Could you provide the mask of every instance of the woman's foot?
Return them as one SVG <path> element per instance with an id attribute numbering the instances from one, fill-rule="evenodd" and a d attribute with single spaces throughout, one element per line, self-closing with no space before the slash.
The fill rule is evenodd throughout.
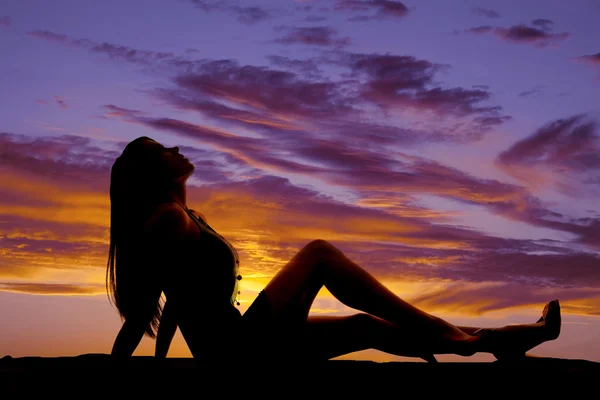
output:
<path id="1" fill-rule="evenodd" d="M 546 304 L 540 318 L 534 324 L 520 325 L 514 325 L 501 328 L 490 329 L 484 328 L 476 332 L 474 336 L 480 338 L 474 340 L 479 342 L 478 347 L 483 351 L 492 353 L 499 361 L 525 359 L 527 350 L 528 351 L 544 342 L 556 339 L 560 335 L 561 323 L 560 305 L 558 300 L 553 300 Z"/>
<path id="2" fill-rule="evenodd" d="M 561 319 L 560 306 L 559 301 L 556 299 L 546 304 L 541 317 L 536 323 L 538 324 L 542 324 L 545 330 L 546 340 L 553 340 L 559 337 L 561 326 Z"/>
<path id="3" fill-rule="evenodd" d="M 477 338 L 461 330 L 455 326 L 451 325 L 436 317 L 433 317 L 434 324 L 438 325 L 438 333 L 436 333 L 434 338 L 424 339 L 429 343 L 429 347 L 432 354 L 453 354 L 468 357 L 476 353 L 476 347 L 473 342 Z"/>

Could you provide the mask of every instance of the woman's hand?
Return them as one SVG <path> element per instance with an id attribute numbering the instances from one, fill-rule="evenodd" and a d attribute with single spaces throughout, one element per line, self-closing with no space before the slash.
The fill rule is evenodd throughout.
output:
<path id="1" fill-rule="evenodd" d="M 139 344 L 145 332 L 145 330 L 149 322 L 147 321 L 132 319 L 127 319 L 123 324 L 116 338 L 110 355 L 117 357 L 127 357 L 131 356 Z"/>
<path id="2" fill-rule="evenodd" d="M 160 358 L 166 358 L 172 340 L 177 328 L 177 325 L 174 312 L 168 301 L 166 301 L 163 310 L 157 334 L 155 348 L 155 357 Z"/>

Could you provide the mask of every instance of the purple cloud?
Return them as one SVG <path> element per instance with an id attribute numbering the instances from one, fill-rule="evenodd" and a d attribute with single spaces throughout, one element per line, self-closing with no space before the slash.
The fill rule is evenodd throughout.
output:
<path id="1" fill-rule="evenodd" d="M 314 79 L 318 78 L 322 75 L 322 71 L 319 67 L 317 60 L 311 59 L 298 59 L 277 55 L 270 55 L 266 57 L 272 65 L 299 73 L 301 75 Z"/>
<path id="2" fill-rule="evenodd" d="M 257 23 L 274 17 L 274 13 L 262 7 L 256 6 L 241 6 L 230 1 L 226 0 L 209 1 L 199 0 L 187 0 L 195 6 L 203 11 L 208 13 L 217 11 L 228 13 L 236 18 L 240 22 L 245 24 L 252 25 Z"/>
<path id="3" fill-rule="evenodd" d="M 62 109 L 66 109 L 70 107 L 69 106 L 66 100 L 61 96 L 53 96 L 52 100 L 55 105 Z M 46 100 L 38 99 L 35 102 L 42 105 L 46 105 L 50 104 L 50 101 Z"/>
<path id="4" fill-rule="evenodd" d="M 595 65 L 600 66 L 600 51 L 599 53 L 581 56 L 577 58 L 579 60 L 583 62 L 587 63 L 591 65 Z"/>
<path id="5" fill-rule="evenodd" d="M 117 45 L 109 43 L 100 43 L 85 39 L 75 39 L 63 34 L 60 34 L 48 31 L 31 31 L 27 33 L 30 37 L 60 44 L 84 49 L 93 54 L 102 54 L 107 56 L 112 60 L 147 66 L 151 66 L 155 68 L 165 68 L 170 69 L 177 68 L 189 70 L 194 70 L 203 60 L 195 60 L 169 52 L 162 52 L 142 50 L 136 49 L 126 46 Z"/>
<path id="6" fill-rule="evenodd" d="M 139 50 L 108 43 L 99 44 L 88 40 L 76 40 L 50 32 L 35 32 L 31 35 L 63 44 L 77 46 L 93 53 L 103 53 L 113 60 L 146 66 L 152 69 L 162 69 L 177 74 L 175 81 L 187 98 L 202 96 L 212 101 L 217 97 L 222 101 L 234 101 L 243 107 L 254 104 L 262 104 L 260 112 L 282 113 L 311 119 L 310 123 L 322 124 L 316 120 L 336 116 L 346 118 L 339 123 L 343 126 L 356 122 L 365 108 L 379 107 L 385 119 L 388 112 L 407 108 L 436 114 L 444 120 L 448 117 L 468 120 L 467 124 L 456 121 L 456 129 L 444 125 L 442 129 L 447 133 L 440 133 L 440 127 L 427 127 L 426 138 L 447 140 L 454 137 L 459 141 L 477 140 L 494 126 L 501 124 L 511 117 L 501 114 L 501 107 L 483 104 L 491 100 L 490 92 L 484 89 L 446 88 L 435 83 L 435 74 L 448 67 L 412 57 L 391 55 L 350 53 L 333 50 L 311 59 L 293 61 L 297 67 L 301 61 L 305 67 L 329 64 L 349 71 L 336 80 L 326 79 L 317 74 L 303 74 L 249 65 L 241 66 L 231 60 L 196 60 L 170 53 Z M 315 43 L 327 43 L 329 30 L 325 29 L 316 30 L 326 35 L 292 36 L 294 40 L 303 40 Z M 284 63 L 285 59 L 279 57 L 275 62 Z"/>
<path id="7" fill-rule="evenodd" d="M 521 97 L 534 97 L 538 96 L 542 94 L 545 87 L 545 85 L 537 85 L 539 86 L 535 86 L 528 90 L 519 93 L 518 96 Z"/>
<path id="8" fill-rule="evenodd" d="M 561 247 L 524 240 L 513 240 L 488 236 L 466 229 L 429 223 L 425 219 L 409 218 L 402 214 L 394 216 L 380 209 L 358 207 L 338 202 L 311 190 L 295 187 L 286 179 L 275 177 L 262 178 L 214 186 L 208 189 L 222 195 L 229 193 L 243 193 L 261 201 L 256 204 L 268 204 L 272 199 L 271 194 L 277 194 L 279 209 L 271 210 L 271 218 L 283 218 L 279 212 L 289 215 L 335 216 L 338 221 L 352 215 L 355 222 L 346 234 L 360 234 L 362 225 L 374 227 L 383 219 L 388 219 L 398 226 L 411 226 L 410 232 L 386 232 L 385 244 L 373 240 L 364 242 L 337 240 L 333 242 L 379 277 L 395 278 L 400 270 L 406 280 L 421 279 L 447 279 L 460 282 L 505 282 L 531 288 L 545 288 L 598 287 L 600 283 L 600 272 L 597 267 L 599 259 L 597 254 L 579 252 Z M 401 243 L 406 237 L 412 243 L 435 241 L 467 244 L 469 249 L 402 245 L 392 244 L 396 239 Z M 519 304 L 523 300 L 515 296 L 510 305 Z M 396 269 L 389 269 L 389 259 L 393 259 Z M 343 227 L 338 227 L 337 232 L 345 231 Z M 292 245 L 297 248 L 302 242 Z"/>
<path id="9" fill-rule="evenodd" d="M 305 21 L 310 22 L 318 23 L 327 20 L 327 18 L 326 16 L 314 15 L 309 15 L 304 18 Z"/>
<path id="10" fill-rule="evenodd" d="M 584 115 L 577 115 L 569 118 L 556 120 L 542 127 L 528 137 L 517 142 L 499 155 L 498 161 L 505 165 L 523 164 L 537 167 L 541 164 L 574 170 L 583 171 L 593 168 L 600 168 L 598 125 L 595 121 L 587 121 Z"/>
<path id="11" fill-rule="evenodd" d="M 0 132 L 0 167 L 7 168 L 20 174 L 29 174 L 33 176 L 50 178 L 54 181 L 67 186 L 77 185 L 91 189 L 106 188 L 108 173 L 111 163 L 111 156 L 116 157 L 116 153 L 104 150 L 93 145 L 90 139 L 71 135 L 65 135 L 57 137 L 31 137 Z"/>
<path id="12" fill-rule="evenodd" d="M 12 25 L 12 21 L 11 17 L 7 16 L 3 16 L 1 17 L 0 18 L 0 26 L 4 26 L 9 27 Z"/>
<path id="13" fill-rule="evenodd" d="M 66 35 L 62 34 L 58 34 L 53 32 L 47 31 L 35 30 L 37 31 L 33 31 L 27 32 L 28 36 L 34 37 L 40 39 L 61 43 L 66 43 L 72 41 Z"/>
<path id="14" fill-rule="evenodd" d="M 239 22 L 251 25 L 255 24 L 273 17 L 272 12 L 269 11 L 261 7 L 256 6 L 248 7 L 235 6 L 229 9 L 235 14 Z"/>
<path id="15" fill-rule="evenodd" d="M 565 194 L 578 195 L 574 187 L 578 184 L 595 183 L 591 178 L 600 174 L 600 139 L 597 122 L 589 119 L 584 115 L 576 115 L 569 118 L 556 120 L 542 127 L 529 136 L 517 142 L 498 156 L 497 164 L 507 172 L 516 177 L 526 181 L 539 179 L 544 170 L 551 174 L 552 180 Z"/>
<path id="16" fill-rule="evenodd" d="M 402 18 L 406 16 L 410 13 L 410 9 L 403 3 L 399 1 L 389 0 L 337 0 L 335 6 L 335 10 L 356 13 L 361 13 L 361 14 L 350 18 L 349 20 L 356 21 L 365 21 L 374 19 L 395 18 Z M 366 12 L 371 12 L 371 14 L 363 14 Z"/>
<path id="17" fill-rule="evenodd" d="M 477 15 L 483 16 L 489 18 L 497 18 L 501 17 L 501 16 L 496 10 L 478 7 L 472 9 L 472 12 Z"/>
<path id="18" fill-rule="evenodd" d="M 352 40 L 348 37 L 339 37 L 335 29 L 325 26 L 317 26 L 313 27 L 296 27 L 292 28 L 280 27 L 275 28 L 278 31 L 284 31 L 285 33 L 282 37 L 275 39 L 275 42 L 286 44 L 302 44 L 314 46 L 337 47 L 343 47 L 349 45 Z"/>
<path id="19" fill-rule="evenodd" d="M 491 180 L 484 180 L 427 160 L 406 156 L 389 157 L 385 153 L 341 141 L 337 142 L 320 137 L 268 136 L 263 139 L 237 136 L 227 132 L 167 118 L 150 118 L 134 110 L 124 115 L 148 127 L 177 134 L 217 150 L 213 151 L 182 145 L 181 150 L 198 167 L 193 177 L 204 176 L 204 166 L 207 172 L 222 169 L 226 174 L 205 180 L 206 184 L 199 186 L 191 184 L 188 193 L 190 206 L 207 205 L 199 208 L 219 227 L 230 220 L 231 210 L 227 203 L 239 211 L 252 206 L 252 212 L 239 215 L 259 216 L 258 220 L 242 218 L 236 221 L 237 228 L 249 227 L 255 232 L 271 232 L 264 238 L 281 235 L 283 242 L 274 243 L 269 256 L 285 259 L 291 250 L 301 247 L 316 229 L 339 238 L 355 236 L 355 240 L 334 239 L 333 242 L 379 277 L 394 278 L 401 271 L 405 279 L 443 279 L 458 282 L 495 282 L 499 285 L 518 285 L 532 289 L 550 286 L 564 294 L 573 286 L 594 288 L 600 285 L 597 256 L 550 243 L 496 238 L 466 228 L 443 225 L 443 215 L 432 219 L 431 211 L 417 205 L 407 193 L 432 193 L 484 206 L 504 205 L 516 215 L 526 200 L 530 205 L 527 214 L 541 220 L 549 216 L 555 218 L 520 187 Z M 107 194 L 109 167 L 125 143 L 120 143 L 118 149 L 108 151 L 89 139 L 67 136 L 33 138 L 20 135 L 2 134 L 0 143 L 3 150 L 1 169 L 7 168 L 18 176 L 26 171 L 60 187 L 69 187 L 72 192 Z M 105 265 L 106 246 L 103 241 L 73 241 L 69 238 L 103 237 L 106 226 L 88 226 L 42 221 L 32 212 L 28 217 L 3 216 L 0 229 L 19 229 L 20 235 L 0 239 L 5 252 L 0 257 L 0 276 L 26 278 L 35 270 L 21 267 L 23 260 L 33 263 L 38 272 L 49 264 L 55 268 L 72 268 L 73 261 L 85 254 L 92 267 L 101 270 Z M 384 207 L 367 207 L 338 201 L 315 190 L 295 186 L 288 180 L 267 173 L 278 170 L 306 174 L 352 190 L 359 198 L 374 199 L 396 204 L 396 213 Z M 13 282 L 5 282 L 0 290 L 19 290 L 30 293 L 53 292 L 60 288 L 35 286 L 36 282 L 19 282 L 24 286 L 11 286 Z M 523 304 L 529 301 L 520 295 L 503 302 L 498 293 L 491 292 L 487 298 L 505 307 Z M 242 250 L 254 267 L 270 274 L 276 266 L 272 263 L 255 265 L 252 251 Z M 306 236 L 289 236 L 278 230 L 295 226 L 294 233 L 300 232 L 308 221 L 310 229 Z M 559 229 L 575 229 L 577 222 L 582 233 L 593 221 L 572 221 Z M 87 292 L 83 284 L 63 289 L 70 293 Z M 352 224 L 328 224 L 332 219 L 337 221 L 353 220 Z M 4 205 L 20 200 L 0 196 Z M 51 232 L 56 236 L 51 238 L 40 237 L 40 232 Z M 248 172 L 235 176 L 230 172 L 241 168 Z M 84 171 L 79 175 L 62 176 L 69 171 Z M 45 161 L 43 168 L 34 165 L 36 160 Z M 106 109 L 121 111 L 125 109 L 112 105 Z M 21 153 L 21 157 L 5 157 L 10 154 Z M 243 244 L 244 237 L 233 236 Z M 36 207 L 31 198 L 27 206 Z M 439 299 L 438 305 L 448 300 Z M 453 244 L 446 247 L 439 243 Z"/>
<path id="20" fill-rule="evenodd" d="M 554 22 L 550 20 L 546 19 L 539 18 L 532 21 L 532 25 L 534 25 L 545 31 L 549 31 L 553 28 L 554 24 Z"/>
<path id="21" fill-rule="evenodd" d="M 457 33 L 485 34 L 492 33 L 498 37 L 513 43 L 521 43 L 530 44 L 541 48 L 556 44 L 568 38 L 570 34 L 566 32 L 560 33 L 553 33 L 552 29 L 554 25 L 552 21 L 545 19 L 534 19 L 530 26 L 523 24 L 514 25 L 507 28 L 503 27 L 481 26 L 459 31 Z"/>
<path id="22" fill-rule="evenodd" d="M 106 116 L 109 117 L 129 117 L 139 115 L 144 113 L 142 111 L 124 108 L 109 104 L 110 105 L 105 105 L 104 108 L 107 111 Z"/>
<path id="23" fill-rule="evenodd" d="M 458 117 L 476 116 L 476 121 L 487 123 L 491 125 L 500 123 L 508 117 L 500 115 L 501 107 L 495 106 L 481 105 L 492 97 L 485 89 L 445 88 L 435 85 L 434 77 L 436 73 L 446 68 L 446 66 L 408 56 L 404 56 L 372 54 L 347 54 L 342 56 L 342 63 L 346 64 L 354 76 L 366 78 L 365 82 L 360 84 L 358 89 L 362 96 L 382 108 L 387 109 L 397 107 L 409 107 L 419 110 L 432 111 L 442 116 L 447 115 Z"/>
<path id="24" fill-rule="evenodd" d="M 573 220 L 550 210 L 538 199 L 534 197 L 523 187 L 492 180 L 477 179 L 466 173 L 430 161 L 412 157 L 405 161 L 386 157 L 375 147 L 371 149 L 360 148 L 360 143 L 353 147 L 346 142 L 327 140 L 322 137 L 311 138 L 307 132 L 300 137 L 296 135 L 272 136 L 263 139 L 234 136 L 205 127 L 167 118 L 155 119 L 144 118 L 138 121 L 154 128 L 178 134 L 211 146 L 236 158 L 246 160 L 253 167 L 273 173 L 297 173 L 306 174 L 330 184 L 352 191 L 359 197 L 364 193 L 383 190 L 404 193 L 425 193 L 453 199 L 467 204 L 483 206 L 491 212 L 516 221 L 521 221 L 532 225 L 571 233 L 577 237 L 577 241 L 593 247 L 600 247 L 600 220 Z M 427 240 L 433 240 L 432 236 L 427 236 Z"/>
<path id="25" fill-rule="evenodd" d="M 414 142 L 417 136 L 427 140 L 474 140 L 478 137 L 459 136 L 446 129 L 446 133 L 394 128 L 381 122 L 373 123 L 357 120 L 365 105 L 382 107 L 411 107 L 417 110 L 433 112 L 441 116 L 449 115 L 455 118 L 470 118 L 477 128 L 477 135 L 481 135 L 492 126 L 503 123 L 509 117 L 501 115 L 499 107 L 479 105 L 491 98 L 488 91 L 481 89 L 446 88 L 433 85 L 435 73 L 445 67 L 411 57 L 338 53 L 336 57 L 323 61 L 350 71 L 349 79 L 337 81 L 324 80 L 320 75 L 292 72 L 248 65 L 242 66 L 230 60 L 206 62 L 198 67 L 198 72 L 179 76 L 174 79 L 178 89 L 161 89 L 153 92 L 179 108 L 192 109 L 226 123 L 241 123 L 250 128 L 288 131 L 304 131 L 306 124 L 321 126 L 322 132 L 343 132 L 347 136 L 349 126 L 353 131 L 352 136 L 361 135 L 358 129 L 368 129 L 377 136 L 387 130 L 388 139 L 402 138 L 404 143 Z M 311 71 L 317 64 L 316 60 L 294 60 L 293 66 Z M 290 65 L 290 60 L 283 58 L 272 58 L 276 63 Z M 387 64 L 396 75 L 385 74 Z M 294 122 L 281 122 L 292 117 Z M 404 135 L 411 130 L 412 137 Z"/>
<path id="26" fill-rule="evenodd" d="M 566 39 L 569 37 L 569 33 L 556 33 L 558 34 L 550 33 L 544 29 L 539 29 L 523 25 L 518 25 L 507 28 L 496 28 L 494 32 L 498 36 L 510 42 L 521 43 L 531 43 L 538 47 L 544 47 Z"/>
<path id="27" fill-rule="evenodd" d="M 241 66 L 230 60 L 223 60 L 206 63 L 200 73 L 180 75 L 174 79 L 177 86 L 193 94 L 219 98 L 223 100 L 234 100 L 240 104 L 255 105 L 271 112 L 298 116 L 323 117 L 330 117 L 338 115 L 344 115 L 351 111 L 353 100 L 345 97 L 339 86 L 335 82 L 323 81 L 312 81 L 301 78 L 294 73 L 249 65 Z"/>
<path id="28" fill-rule="evenodd" d="M 67 104 L 65 99 L 59 96 L 54 96 L 54 100 L 55 102 L 60 108 L 65 109 L 69 108 L 69 106 Z"/>
<path id="29" fill-rule="evenodd" d="M 461 31 L 457 31 L 457 33 L 462 33 L 460 32 L 467 33 L 482 34 L 490 32 L 494 29 L 492 26 L 486 25 L 482 25 L 484 26 L 479 26 L 471 28 Z"/>

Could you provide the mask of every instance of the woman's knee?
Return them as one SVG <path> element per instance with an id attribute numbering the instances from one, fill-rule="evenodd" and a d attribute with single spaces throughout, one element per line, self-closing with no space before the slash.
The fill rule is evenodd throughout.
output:
<path id="1" fill-rule="evenodd" d="M 306 245 L 304 246 L 303 251 L 308 252 L 312 254 L 323 255 L 327 255 L 338 251 L 332 244 L 325 240 L 321 239 L 316 239 L 311 241 Z"/>
<path id="2" fill-rule="evenodd" d="M 371 329 L 377 322 L 377 318 L 369 314 L 365 313 L 358 313 L 350 316 L 349 319 L 354 327 L 358 329 Z"/>

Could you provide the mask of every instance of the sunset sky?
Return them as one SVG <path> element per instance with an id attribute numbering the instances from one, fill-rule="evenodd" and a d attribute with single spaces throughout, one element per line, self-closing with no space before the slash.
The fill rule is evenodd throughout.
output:
<path id="1" fill-rule="evenodd" d="M 126 143 L 142 135 L 179 149 L 197 167 L 188 185 L 188 206 L 206 215 L 208 222 L 237 248 L 241 259 L 241 312 L 245 310 L 276 271 L 311 239 L 327 239 L 409 302 L 460 325 L 491 326 L 537 321 L 546 302 L 558 297 L 563 310 L 562 336 L 533 350 L 535 355 L 600 361 L 600 26 L 600 0 L 455 0 L 297 0 L 102 0 L 4 0 L 0 5 L 0 351 L 0 356 L 65 356 L 109 352 L 122 322 L 106 297 L 104 281 L 109 235 L 109 171 Z M 315 315 L 343 315 L 353 313 L 323 289 L 312 307 Z M 384 361 L 405 359 L 370 350 L 343 357 Z M 190 357 L 186 344 L 177 332 L 169 357 Z M 145 338 L 135 355 L 153 355 L 154 341 Z M 494 360 L 484 353 L 470 358 L 439 357 L 451 361 Z"/>

